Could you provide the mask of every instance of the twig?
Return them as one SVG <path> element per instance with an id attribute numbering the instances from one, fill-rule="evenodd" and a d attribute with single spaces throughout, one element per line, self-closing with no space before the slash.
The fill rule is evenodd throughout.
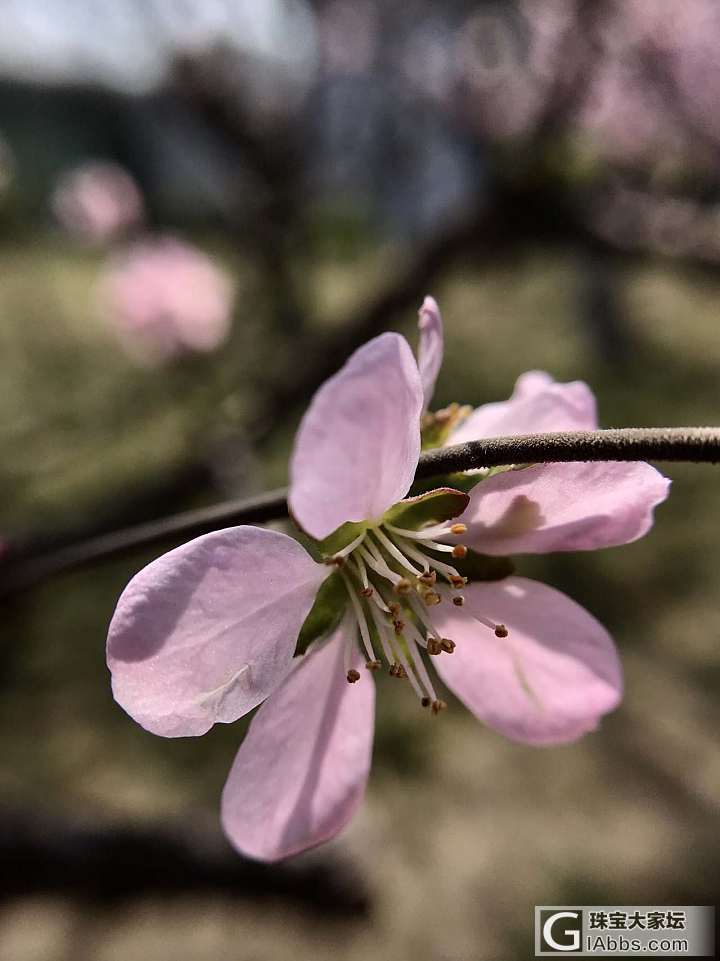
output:
<path id="1" fill-rule="evenodd" d="M 36 553 L 31 549 L 10 550 L 6 559 L 0 563 L 0 598 L 31 587 L 56 574 L 81 567 L 103 559 L 157 543 L 173 540 L 180 542 L 223 527 L 244 523 L 262 522 L 287 516 L 287 489 L 280 489 L 249 498 L 227 501 L 220 504 L 185 512 L 160 520 L 137 525 L 77 542 L 53 551 Z"/>
<path id="2" fill-rule="evenodd" d="M 594 461 L 629 461 L 646 460 L 720 463 L 720 428 L 684 428 L 629 428 L 592 431 L 557 432 L 477 440 L 431 451 L 422 456 L 417 472 L 417 478 L 478 468 L 518 464 Z"/>
<path id="3" fill-rule="evenodd" d="M 416 477 L 423 478 L 480 468 L 516 464 L 595 461 L 632 461 L 645 460 L 720 463 L 720 428 L 701 428 L 633 428 L 593 431 L 559 432 L 477 440 L 431 451 L 421 455 Z M 1 567 L 0 598 L 31 587 L 53 575 L 140 547 L 173 540 L 182 541 L 226 526 L 279 519 L 287 516 L 287 489 L 280 489 L 254 497 L 232 501 L 192 511 L 78 542 L 53 552 L 33 555 L 33 550 L 13 551 Z"/>

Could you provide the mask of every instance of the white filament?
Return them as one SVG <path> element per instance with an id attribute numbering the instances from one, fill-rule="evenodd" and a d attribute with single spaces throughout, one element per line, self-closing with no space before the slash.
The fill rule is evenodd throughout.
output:
<path id="1" fill-rule="evenodd" d="M 354 586 L 345 572 L 341 570 L 340 572 L 346 585 L 348 591 L 365 649 L 369 660 L 374 661 L 375 657 L 366 618 L 360 601 L 355 592 Z"/>
<path id="2" fill-rule="evenodd" d="M 415 568 L 395 544 L 378 528 L 373 531 L 374 535 L 391 555 L 397 560 L 399 564 L 415 576 L 418 576 L 423 572 Z"/>

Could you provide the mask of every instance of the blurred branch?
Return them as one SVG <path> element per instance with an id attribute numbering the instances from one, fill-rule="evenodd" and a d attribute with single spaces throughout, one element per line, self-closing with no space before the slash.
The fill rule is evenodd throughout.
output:
<path id="1" fill-rule="evenodd" d="M 60 817 L 33 811 L 0 810 L 0 858 L 4 867 L 0 884 L 0 902 L 13 898 L 42 895 L 59 895 L 101 905 L 114 905 L 149 896 L 184 897 L 204 894 L 257 901 L 269 899 L 290 902 L 296 907 L 326 917 L 362 917 L 368 914 L 370 901 L 361 877 L 327 855 L 298 865 L 264 865 L 238 856 L 217 832 L 203 825 L 179 825 L 88 824 L 86 819 Z"/>
<path id="2" fill-rule="evenodd" d="M 242 63 L 230 50 L 220 48 L 210 57 L 177 56 L 172 73 L 175 90 L 223 141 L 227 149 L 237 154 L 252 177 L 256 187 L 254 203 L 244 208 L 232 206 L 224 212 L 228 226 L 238 242 L 256 261 L 264 278 L 264 287 L 272 302 L 271 316 L 274 325 L 286 335 L 296 335 L 303 329 L 306 319 L 293 273 L 292 262 L 298 255 L 303 233 L 303 156 L 298 144 L 297 131 L 288 118 L 262 123 L 252 114 L 238 68 Z"/>
<path id="3" fill-rule="evenodd" d="M 385 329 L 391 317 L 419 307 L 425 294 L 429 292 L 443 271 L 464 254 L 473 254 L 479 243 L 485 244 L 485 228 L 490 238 L 495 237 L 494 218 L 486 218 L 483 211 L 477 210 L 435 235 L 432 241 L 419 250 L 404 269 L 399 269 L 391 286 L 368 298 L 368 303 L 337 324 L 324 336 L 321 350 L 317 349 L 316 341 L 299 341 L 293 357 L 303 357 L 303 363 L 292 371 L 292 375 L 277 380 L 261 408 L 262 414 L 250 427 L 252 441 L 260 444 L 269 437 L 279 421 L 287 417 L 287 412 L 304 403 L 324 381 L 332 375 L 359 346 Z"/>
<path id="4" fill-rule="evenodd" d="M 224 526 L 243 523 L 258 523 L 287 516 L 287 490 L 281 489 L 253 497 L 228 501 L 221 504 L 181 513 L 161 520 L 141 524 L 77 542 L 47 553 L 29 546 L 15 550 L 11 547 L 9 556 L 0 562 L 0 574 L 4 574 L 0 587 L 0 597 L 31 587 L 58 573 L 82 567 L 97 561 L 142 547 L 178 538 L 184 540 L 205 534 Z"/>
<path id="5" fill-rule="evenodd" d="M 560 432 L 478 440 L 430 451 L 421 455 L 416 476 L 422 478 L 475 469 L 516 464 L 595 461 L 626 461 L 651 460 L 720 463 L 720 428 L 703 428 L 634 428 L 592 431 Z M 2 565 L 5 575 L 0 587 L 0 597 L 29 588 L 53 575 L 131 550 L 174 539 L 187 539 L 227 526 L 282 518 L 288 515 L 287 490 L 281 489 L 251 498 L 232 501 L 166 518 L 70 545 L 52 553 L 34 555 L 32 548 L 12 552 Z"/>

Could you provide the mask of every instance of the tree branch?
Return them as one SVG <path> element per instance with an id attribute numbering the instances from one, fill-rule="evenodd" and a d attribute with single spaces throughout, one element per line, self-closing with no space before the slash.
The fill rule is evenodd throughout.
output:
<path id="1" fill-rule="evenodd" d="M 631 461 L 646 460 L 703 462 L 720 463 L 720 428 L 631 428 L 591 431 L 557 432 L 478 440 L 430 451 L 422 455 L 416 474 L 418 478 L 479 468 L 519 464 L 595 461 Z"/>
<path id="2" fill-rule="evenodd" d="M 421 455 L 416 477 L 424 478 L 475 469 L 516 464 L 595 461 L 629 461 L 648 460 L 720 463 L 720 428 L 640 428 L 548 433 L 478 440 L 430 451 Z M 180 542 L 226 526 L 285 518 L 288 513 L 286 488 L 195 510 L 71 544 L 51 553 L 35 552 L 30 548 L 11 550 L 0 566 L 0 598 L 26 589 L 56 574 L 141 547 L 175 540 Z"/>

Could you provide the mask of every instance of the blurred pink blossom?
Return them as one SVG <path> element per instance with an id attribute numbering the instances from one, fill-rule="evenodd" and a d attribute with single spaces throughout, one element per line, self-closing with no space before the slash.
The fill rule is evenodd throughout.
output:
<path id="1" fill-rule="evenodd" d="M 97 243 L 111 239 L 141 221 L 143 216 L 143 201 L 137 185 L 128 173 L 117 165 L 109 162 L 92 161 L 69 171 L 60 177 L 52 198 L 52 208 L 58 220 L 67 231 L 92 242 Z"/>
<path id="2" fill-rule="evenodd" d="M 629 0 L 615 8 L 614 16 L 607 18 L 598 34 L 600 61 L 578 118 L 580 128 L 591 136 L 600 152 L 611 159 L 652 165 L 679 162 L 687 154 L 702 155 L 720 136 L 716 106 L 720 82 L 720 67 L 716 53 L 720 35 L 720 10 L 715 0 L 686 0 L 681 4 L 668 0 L 648 4 L 645 0 Z M 713 149 L 705 160 L 715 164 Z"/>
<path id="3" fill-rule="evenodd" d="M 637 57 L 632 54 L 619 59 L 609 56 L 603 58 L 589 87 L 587 95 L 578 113 L 577 120 L 580 131 L 591 138 L 595 148 L 608 159 L 636 163 L 655 163 L 660 155 L 665 161 L 673 157 L 680 157 L 683 151 L 682 134 L 659 89 L 650 84 Z"/>
<path id="4" fill-rule="evenodd" d="M 233 297 L 233 286 L 227 274 L 199 249 L 174 237 L 166 236 L 135 243 L 110 259 L 100 280 L 99 293 L 101 305 L 129 356 L 143 365 L 152 365 L 164 362 L 185 352 L 211 352 L 225 340 L 230 328 Z"/>
<path id="5" fill-rule="evenodd" d="M 558 74 L 569 79 L 573 74 L 573 66 L 563 48 L 565 36 L 575 22 L 575 7 L 571 0 L 554 0 L 550 3 L 521 2 L 517 9 L 495 5 L 473 12 L 462 24 L 456 35 L 453 62 L 465 95 L 464 108 L 473 126 L 491 136 L 512 137 L 523 134 L 536 123 Z"/>

